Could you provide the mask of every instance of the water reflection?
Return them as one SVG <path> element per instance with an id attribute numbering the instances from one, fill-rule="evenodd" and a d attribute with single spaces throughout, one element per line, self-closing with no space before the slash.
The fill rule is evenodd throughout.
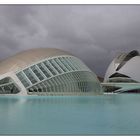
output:
<path id="1" fill-rule="evenodd" d="M 37 104 L 41 103 L 54 104 L 68 104 L 66 103 L 70 104 L 77 103 L 75 104 L 81 103 L 79 104 L 84 103 L 82 104 L 86 103 L 84 104 L 91 102 L 93 102 L 95 97 L 98 97 L 100 98 L 100 94 L 99 97 L 98 95 L 96 96 L 53 96 L 55 97 L 51 96 L 25 96 L 27 97 L 23 96 L 17 96 L 11 97 L 13 96 L 7 97 L 9 96 L 0 97 L 0 104 L 12 104 L 10 103 L 14 104 L 18 104 L 31 103 L 39 103 Z"/>
<path id="2" fill-rule="evenodd" d="M 139 129 L 140 131 L 140 122 L 138 121 L 140 117 L 140 112 L 137 110 L 140 105 L 140 96 L 136 95 L 128 95 L 112 95 L 90 96 L 52 96 L 54 97 L 48 96 L 25 96 L 21 97 L 13 96 L 0 96 L 0 135 L 13 134 L 28 134 L 37 135 L 41 134 L 46 135 L 55 135 L 60 134 L 64 135 L 69 134 L 91 135 L 104 134 L 140 134 Z"/>

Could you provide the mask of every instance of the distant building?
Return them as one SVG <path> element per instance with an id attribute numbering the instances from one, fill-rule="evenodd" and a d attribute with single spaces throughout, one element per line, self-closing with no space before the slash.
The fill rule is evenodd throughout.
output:
<path id="1" fill-rule="evenodd" d="M 94 94 L 98 94 L 102 93 L 102 90 L 99 82 L 96 75 L 80 60 L 76 57 L 73 56 L 67 52 L 58 49 L 46 48 L 42 48 L 38 49 L 34 49 L 25 51 L 21 53 L 19 53 L 0 62 L 0 94 L 29 95 L 89 95 L 88 93 Z"/>
<path id="2" fill-rule="evenodd" d="M 140 55 L 138 51 L 134 50 L 128 53 L 123 53 L 121 54 L 112 61 L 107 70 L 105 76 L 103 85 L 106 86 L 106 90 L 116 92 L 140 92 Z"/>

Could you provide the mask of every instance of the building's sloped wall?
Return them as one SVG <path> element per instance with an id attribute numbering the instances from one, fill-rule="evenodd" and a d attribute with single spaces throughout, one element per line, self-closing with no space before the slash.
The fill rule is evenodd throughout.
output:
<path id="1" fill-rule="evenodd" d="M 36 94 L 44 92 L 48 93 L 51 92 L 90 92 L 101 93 L 101 87 L 99 82 L 95 74 L 89 70 L 89 68 L 81 61 L 77 58 L 69 55 L 62 55 L 64 56 L 60 56 L 49 58 L 48 58 L 30 66 L 16 73 L 17 76 L 20 80 L 27 90 L 28 94 Z"/>
<path id="2" fill-rule="evenodd" d="M 42 82 L 32 87 L 28 88 L 28 94 L 41 94 L 50 95 L 52 91 L 53 92 L 61 92 L 54 95 L 60 95 L 58 94 L 65 95 L 69 95 L 73 93 L 73 95 L 77 93 L 77 96 L 79 92 L 83 92 L 85 96 L 86 95 L 90 95 L 88 94 L 90 91 L 90 94 L 101 94 L 101 89 L 100 85 L 95 78 L 93 74 L 93 73 L 85 71 L 76 71 L 78 72 L 73 72 L 57 76 L 50 79 Z"/>

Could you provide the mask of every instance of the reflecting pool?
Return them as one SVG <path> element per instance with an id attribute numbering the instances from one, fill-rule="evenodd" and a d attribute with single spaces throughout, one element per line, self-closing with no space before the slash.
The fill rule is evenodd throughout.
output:
<path id="1" fill-rule="evenodd" d="M 140 104 L 140 95 L 136 94 L 120 94 L 116 95 L 106 95 L 84 96 L 23 96 L 0 96 L 0 135 L 140 135 L 140 110 L 139 112 Z"/>

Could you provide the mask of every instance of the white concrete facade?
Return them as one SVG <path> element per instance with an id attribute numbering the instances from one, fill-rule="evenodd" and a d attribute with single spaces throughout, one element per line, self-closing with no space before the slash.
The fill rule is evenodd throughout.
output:
<path id="1" fill-rule="evenodd" d="M 122 91 L 136 90 L 140 89 L 140 59 L 140 55 L 138 51 L 135 50 L 128 53 L 123 53 L 114 59 L 109 66 L 106 72 L 104 80 L 103 86 L 113 86 L 113 85 L 117 87 L 119 86 L 122 88 L 118 90 L 115 91 Z"/>
<path id="2" fill-rule="evenodd" d="M 67 92 L 88 92 L 93 92 L 101 94 L 102 92 L 101 86 L 99 81 L 98 80 L 96 75 L 80 60 L 76 57 L 64 51 L 56 49 L 48 49 L 42 48 L 44 49 L 35 49 L 26 51 L 18 54 L 0 62 L 0 94 L 8 94 L 8 95 L 12 94 L 19 95 L 43 95 L 50 95 L 50 92 L 60 92 L 65 94 Z"/>

